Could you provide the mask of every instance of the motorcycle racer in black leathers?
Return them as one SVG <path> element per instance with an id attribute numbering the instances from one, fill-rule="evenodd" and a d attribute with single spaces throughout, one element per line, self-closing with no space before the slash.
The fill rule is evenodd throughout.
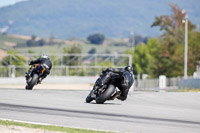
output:
<path id="1" fill-rule="evenodd" d="M 117 85 L 117 86 L 119 89 L 120 90 L 119 95 L 120 96 L 117 96 L 117 98 L 123 101 L 127 99 L 127 97 L 129 90 L 132 85 L 134 81 L 133 74 L 133 69 L 131 66 L 127 66 L 124 68 L 120 68 L 116 69 L 112 68 L 108 68 L 102 72 L 107 74 L 100 80 L 102 81 L 97 84 L 100 86 L 102 86 L 108 82 L 112 77 L 113 76 L 115 76 L 120 79 L 120 81 Z M 117 95 L 119 94 L 114 94 Z M 114 97 L 116 96 L 112 96 Z"/>
<path id="2" fill-rule="evenodd" d="M 52 63 L 50 59 L 47 55 L 43 55 L 43 56 L 37 59 L 30 62 L 29 65 L 33 65 L 37 64 L 42 65 L 42 67 L 46 68 L 45 69 L 43 73 L 42 74 L 41 76 L 40 74 L 39 83 L 41 83 L 41 82 L 45 77 L 46 79 L 46 76 L 50 74 L 50 71 L 52 67 Z M 25 77 L 27 78 L 31 75 L 29 75 L 33 69 L 29 69 L 28 74 L 27 72 Z"/>

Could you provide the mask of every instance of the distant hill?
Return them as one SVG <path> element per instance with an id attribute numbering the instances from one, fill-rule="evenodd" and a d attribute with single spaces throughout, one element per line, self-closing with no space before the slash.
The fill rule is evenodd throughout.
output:
<path id="1" fill-rule="evenodd" d="M 26 1 L 20 2 L 14 5 L 0 8 L 0 31 L 3 32 L 5 31 L 9 33 L 16 34 L 31 35 L 35 35 L 43 37 L 47 37 L 52 36 L 65 39 L 74 37 L 81 38 L 85 38 L 89 35 L 95 33 L 101 33 L 108 37 L 129 37 L 132 30 L 136 34 L 144 36 L 150 36 L 154 37 L 160 34 L 159 28 L 152 28 L 149 26 L 153 23 L 155 16 L 159 16 L 165 14 L 170 14 L 171 12 L 168 2 L 176 3 L 179 7 L 187 10 L 189 15 L 189 19 L 195 24 L 199 24 L 200 20 L 200 0 L 30 0 Z"/>

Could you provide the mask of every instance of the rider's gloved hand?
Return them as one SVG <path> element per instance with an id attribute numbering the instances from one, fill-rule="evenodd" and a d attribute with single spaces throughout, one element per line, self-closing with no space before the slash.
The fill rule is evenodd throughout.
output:
<path id="1" fill-rule="evenodd" d="M 45 73 L 48 74 L 50 74 L 50 70 L 49 69 L 45 69 Z"/>
<path id="2" fill-rule="evenodd" d="M 105 70 L 107 71 L 105 72 L 112 71 L 112 68 L 110 67 Z"/>
<path id="3" fill-rule="evenodd" d="M 43 75 L 43 73 L 40 73 L 39 76 L 42 77 Z"/>
<path id="4" fill-rule="evenodd" d="M 107 72 L 107 68 L 106 70 L 104 70 L 103 69 L 102 74 L 105 74 Z"/>
<path id="5" fill-rule="evenodd" d="M 97 86 L 102 87 L 103 85 L 102 80 L 98 80 L 96 83 Z"/>
<path id="6" fill-rule="evenodd" d="M 103 85 L 102 81 L 100 81 L 99 83 L 98 81 L 98 86 L 102 87 Z"/>
<path id="7" fill-rule="evenodd" d="M 107 69 L 102 71 L 103 74 L 107 72 L 112 71 L 112 68 L 110 67 L 108 68 Z"/>

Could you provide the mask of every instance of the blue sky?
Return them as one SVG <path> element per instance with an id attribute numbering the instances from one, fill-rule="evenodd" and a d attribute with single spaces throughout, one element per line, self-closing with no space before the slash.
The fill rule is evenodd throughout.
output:
<path id="1" fill-rule="evenodd" d="M 0 7 L 11 5 L 12 5 L 16 3 L 22 1 L 26 1 L 24 0 L 0 0 Z"/>

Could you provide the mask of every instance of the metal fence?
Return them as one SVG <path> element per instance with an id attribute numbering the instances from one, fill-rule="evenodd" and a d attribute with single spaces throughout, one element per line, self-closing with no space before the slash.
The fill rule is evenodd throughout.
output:
<path id="1" fill-rule="evenodd" d="M 54 76 L 94 76 L 100 73 L 101 73 L 102 70 L 107 68 L 108 67 L 118 68 L 119 67 L 123 67 L 126 65 L 132 65 L 132 57 L 131 55 L 123 54 L 61 54 L 57 54 L 53 53 L 55 54 L 48 54 L 52 62 L 53 66 L 51 71 L 51 75 Z M 32 54 L 23 53 L 19 54 L 12 54 L 6 55 L 4 56 L 0 55 L 0 77 L 18 77 L 23 76 L 26 74 L 24 73 L 28 71 L 28 63 L 32 60 L 36 59 L 41 55 L 37 54 Z"/>
<path id="2" fill-rule="evenodd" d="M 96 66 L 53 66 L 50 75 L 53 76 L 93 76 L 97 75 L 101 73 L 103 69 L 106 69 L 106 67 Z M 0 66 L 0 77 L 19 77 L 24 76 L 27 71 L 28 71 L 29 67 L 27 66 L 17 66 L 11 65 L 7 67 L 3 66 Z"/>
<path id="3" fill-rule="evenodd" d="M 135 84 L 135 90 L 141 90 L 158 91 L 160 90 L 159 85 L 159 79 L 144 79 L 142 80 L 137 80 Z M 177 89 L 179 85 L 179 81 L 182 79 L 178 77 L 173 77 L 175 78 L 167 78 L 166 81 L 166 89 Z"/>
<path id="4" fill-rule="evenodd" d="M 116 68 L 123 67 L 126 65 L 132 65 L 132 57 L 131 55 L 123 54 L 59 54 L 61 53 L 57 54 L 53 53 L 55 54 L 48 54 L 52 61 L 53 65 L 50 75 L 53 76 L 94 76 L 99 75 L 102 71 L 102 70 L 108 68 L 106 67 L 111 67 Z M 29 68 L 28 63 L 32 60 L 37 58 L 41 55 L 33 53 L 35 54 L 22 53 L 24 54 L 18 54 L 0 55 L 0 77 L 21 77 L 25 75 Z M 146 90 L 155 91 L 159 90 L 159 79 L 144 79 L 142 80 L 136 80 L 135 82 L 134 89 L 137 90 Z M 182 88 L 187 85 L 183 85 L 186 82 L 182 80 L 184 79 L 178 78 L 167 78 L 167 82 L 166 83 L 167 89 L 174 88 L 172 89 L 177 88 L 182 85 L 183 86 Z M 186 84 L 191 86 L 194 86 L 193 80 L 188 83 Z M 199 84 L 196 84 L 200 81 L 199 80 L 195 81 L 195 85 L 200 89 Z"/>

